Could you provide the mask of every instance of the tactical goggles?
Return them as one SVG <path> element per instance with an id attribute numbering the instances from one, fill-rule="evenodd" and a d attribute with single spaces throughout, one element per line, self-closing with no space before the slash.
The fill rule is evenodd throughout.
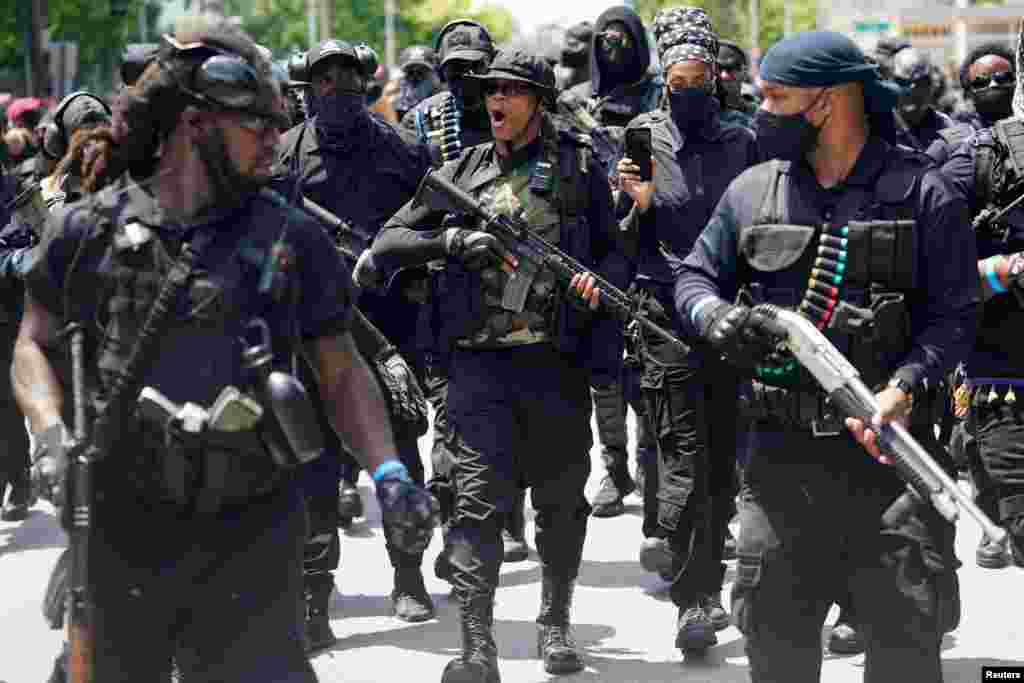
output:
<path id="1" fill-rule="evenodd" d="M 610 49 L 618 48 L 623 49 L 630 47 L 630 39 L 627 33 L 620 31 L 605 31 L 598 34 L 598 38 L 604 46 Z"/>
<path id="2" fill-rule="evenodd" d="M 980 76 L 973 79 L 969 82 L 969 87 L 973 90 L 979 90 L 988 87 L 999 87 L 1014 84 L 1016 77 L 1014 72 L 1010 71 L 1002 71 L 994 73 Z"/>
<path id="3" fill-rule="evenodd" d="M 242 57 L 200 42 L 184 44 L 165 34 L 164 41 L 173 48 L 176 55 L 182 57 L 199 56 L 205 53 L 210 55 L 194 68 L 185 83 L 179 82 L 179 86 L 189 95 L 201 103 L 214 108 L 235 112 L 251 123 L 258 119 L 264 120 L 266 126 L 273 125 L 280 128 L 289 128 L 287 117 L 283 113 L 272 110 L 275 84 L 262 78 L 254 67 Z M 254 106 L 265 111 L 253 111 Z"/>

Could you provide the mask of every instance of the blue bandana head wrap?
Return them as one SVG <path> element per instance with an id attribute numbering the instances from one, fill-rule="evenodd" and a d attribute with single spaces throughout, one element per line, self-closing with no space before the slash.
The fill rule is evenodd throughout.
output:
<path id="1" fill-rule="evenodd" d="M 896 104 L 901 90 L 893 83 L 883 80 L 876 65 L 870 62 L 852 40 L 839 33 L 823 31 L 804 32 L 782 40 L 771 47 L 763 57 L 760 67 L 760 80 L 789 86 L 809 88 L 826 87 L 857 81 L 863 85 L 866 111 L 870 114 L 889 114 Z"/>

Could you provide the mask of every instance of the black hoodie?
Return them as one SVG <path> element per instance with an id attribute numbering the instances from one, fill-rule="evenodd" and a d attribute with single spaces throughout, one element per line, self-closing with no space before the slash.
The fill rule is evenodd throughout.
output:
<path id="1" fill-rule="evenodd" d="M 644 78 L 650 64 L 650 47 L 646 31 L 638 14 L 630 8 L 624 5 L 609 8 L 600 15 L 595 24 L 591 48 L 591 84 L 592 96 L 599 97 L 606 95 L 619 85 L 631 84 Z M 622 22 L 626 27 L 632 40 L 629 68 L 622 78 L 616 79 L 603 78 L 598 58 L 598 43 L 601 34 L 609 24 L 616 21 Z"/>
<path id="2" fill-rule="evenodd" d="M 657 85 L 649 72 L 651 56 L 647 33 L 639 16 L 631 9 L 625 6 L 617 6 L 608 9 L 600 15 L 595 25 L 590 57 L 591 71 L 591 80 L 574 86 L 562 94 L 564 99 L 588 103 L 584 108 L 592 114 L 602 126 L 624 126 L 636 116 L 657 108 L 659 94 Z M 601 64 L 597 56 L 599 36 L 611 22 L 623 22 L 631 38 L 630 57 L 627 63 L 628 67 L 622 74 L 613 79 L 602 73 Z"/>

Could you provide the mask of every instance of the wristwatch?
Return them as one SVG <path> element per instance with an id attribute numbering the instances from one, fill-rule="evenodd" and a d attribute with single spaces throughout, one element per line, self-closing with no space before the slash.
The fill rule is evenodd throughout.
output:
<path id="1" fill-rule="evenodd" d="M 912 409 L 915 397 L 915 387 L 911 385 L 911 383 L 899 376 L 893 376 L 886 385 L 889 388 L 896 388 L 903 392 L 909 399 L 910 403 L 910 408 Z"/>

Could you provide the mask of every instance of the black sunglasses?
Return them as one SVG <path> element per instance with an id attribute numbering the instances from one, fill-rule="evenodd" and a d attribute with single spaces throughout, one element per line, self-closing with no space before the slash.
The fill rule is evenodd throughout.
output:
<path id="1" fill-rule="evenodd" d="M 905 89 L 909 89 L 921 84 L 927 83 L 930 79 L 929 75 L 926 74 L 912 78 L 893 77 L 892 80 L 895 84 Z"/>
<path id="2" fill-rule="evenodd" d="M 970 81 L 969 85 L 973 90 L 977 90 L 992 86 L 996 87 L 1013 84 L 1016 77 L 1014 72 L 1010 71 L 1003 71 L 985 75 L 979 76 Z"/>

